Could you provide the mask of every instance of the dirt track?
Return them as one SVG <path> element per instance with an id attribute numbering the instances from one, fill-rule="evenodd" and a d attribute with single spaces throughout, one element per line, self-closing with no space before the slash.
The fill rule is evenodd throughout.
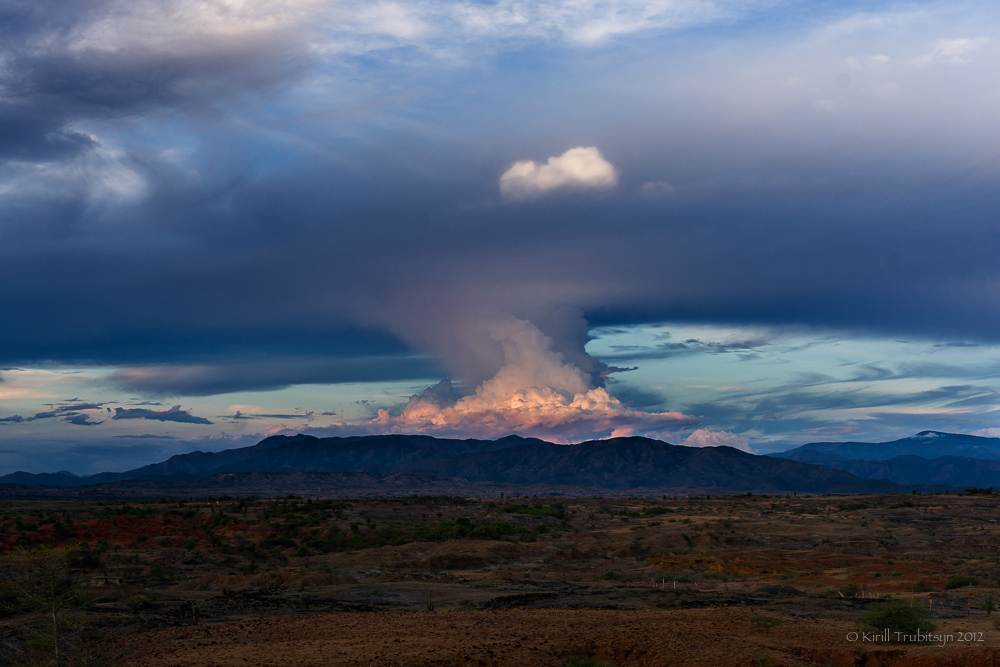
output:
<path id="1" fill-rule="evenodd" d="M 846 635 L 857 628 L 852 624 L 790 617 L 766 634 L 751 623 L 751 610 L 737 608 L 693 610 L 519 610 L 496 612 L 470 611 L 337 614 L 236 623 L 162 631 L 147 636 L 156 653 L 145 663 L 150 667 L 228 667 L 369 665 L 392 666 L 564 666 L 568 655 L 592 656 L 609 661 L 616 667 L 638 665 L 685 665 L 709 667 L 755 665 L 754 651 L 765 650 L 773 665 L 820 665 L 880 667 L 940 666 L 971 667 L 1000 664 L 1000 643 L 997 631 L 968 626 L 968 630 L 983 631 L 985 642 L 975 644 L 951 643 L 945 646 L 851 643 Z"/>

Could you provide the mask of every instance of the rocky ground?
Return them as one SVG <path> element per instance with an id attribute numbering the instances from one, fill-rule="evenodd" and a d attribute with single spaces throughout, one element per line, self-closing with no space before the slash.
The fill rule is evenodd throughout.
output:
<path id="1" fill-rule="evenodd" d="M 76 563 L 70 573 L 91 602 L 79 613 L 137 630 L 148 666 L 217 665 L 566 665 L 569 656 L 592 657 L 617 665 L 983 665 L 1000 662 L 999 605 L 1000 498 L 979 494 L 845 497 L 704 497 L 644 499 L 414 498 L 351 501 L 206 499 L 125 505 L 5 503 L 0 519 L 0 540 L 10 548 L 83 543 L 92 563 Z M 941 638 L 931 642 L 888 642 L 864 625 L 865 612 L 889 598 L 926 611 Z M 14 615 L 2 622 L 10 630 L 27 617 Z"/>
<path id="2" fill-rule="evenodd" d="M 430 666 L 562 666 L 570 656 L 590 656 L 615 665 L 685 665 L 710 667 L 749 665 L 835 665 L 840 666 L 993 665 L 1000 657 L 1000 641 L 983 623 L 964 624 L 974 633 L 983 632 L 983 641 L 953 641 L 940 645 L 907 645 L 849 640 L 858 627 L 848 619 L 819 619 L 779 613 L 782 624 L 765 632 L 753 622 L 754 610 L 741 606 L 688 610 L 539 610 L 343 613 L 167 630 L 148 636 L 156 646 L 147 663 L 151 667 L 219 667 L 297 665 L 316 667 L 339 665 Z"/>

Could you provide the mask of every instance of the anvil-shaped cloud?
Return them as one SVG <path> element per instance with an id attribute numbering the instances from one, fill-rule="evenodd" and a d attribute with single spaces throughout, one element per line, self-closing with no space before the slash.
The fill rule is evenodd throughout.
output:
<path id="1" fill-rule="evenodd" d="M 368 422 L 338 424 L 328 429 L 339 432 L 415 432 L 468 437 L 498 437 L 514 433 L 562 442 L 572 442 L 596 437 L 659 433 L 678 430 L 696 423 L 696 418 L 677 412 L 645 412 L 629 408 L 601 386 L 594 386 L 592 376 L 577 365 L 566 361 L 562 354 L 553 350 L 553 341 L 527 320 L 508 318 L 488 329 L 490 337 L 501 346 L 503 364 L 495 375 L 482 383 L 469 395 L 460 397 L 451 381 L 447 379 L 417 395 L 412 395 L 400 414 L 395 415 L 386 409 L 379 409 L 376 417 Z"/>

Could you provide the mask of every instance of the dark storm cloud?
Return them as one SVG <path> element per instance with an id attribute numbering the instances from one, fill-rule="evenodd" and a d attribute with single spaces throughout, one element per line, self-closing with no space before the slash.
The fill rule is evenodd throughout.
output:
<path id="1" fill-rule="evenodd" d="M 177 438 L 175 436 L 167 435 L 163 435 L 143 434 L 141 435 L 117 435 L 112 437 L 118 438 L 131 439 L 164 439 L 173 440 Z"/>
<path id="2" fill-rule="evenodd" d="M 193 415 L 187 410 L 182 410 L 179 404 L 166 410 L 158 411 L 142 408 L 116 408 L 112 419 L 119 420 L 139 419 L 197 424 L 213 424 L 207 419 Z"/>
<path id="3" fill-rule="evenodd" d="M 6 417 L 0 418 L 0 423 L 6 422 L 9 423 L 20 423 L 25 421 L 24 417 L 17 415 L 12 415 Z"/>
<path id="4" fill-rule="evenodd" d="M 1000 243 L 997 228 L 984 224 L 988 211 L 966 211 L 973 224 L 957 229 L 943 224 L 951 216 L 932 207 L 881 206 L 880 215 L 894 224 L 858 226 L 840 203 L 822 200 L 790 212 L 780 198 L 754 196 L 756 214 L 747 214 L 742 196 L 733 195 L 731 212 L 710 201 L 700 207 L 668 205 L 659 210 L 625 199 L 582 206 L 573 202 L 524 204 L 469 210 L 441 204 L 454 195 L 438 191 L 437 203 L 427 202 L 417 190 L 434 191 L 434 184 L 398 189 L 399 200 L 389 205 L 357 200 L 377 193 L 374 183 L 362 181 L 342 200 L 324 194 L 319 181 L 307 174 L 301 185 L 260 182 L 253 191 L 238 187 L 228 193 L 246 230 L 233 253 L 231 236 L 215 237 L 217 229 L 237 224 L 232 210 L 213 225 L 183 227 L 159 206 L 150 215 L 200 241 L 195 261 L 174 254 L 174 250 L 124 238 L 114 245 L 97 240 L 99 251 L 87 254 L 40 248 L 30 254 L 6 252 L 0 298 L 11 312 L 32 312 L 32 317 L 6 319 L 0 326 L 9 362 L 31 359 L 93 360 L 108 363 L 149 363 L 151 354 L 174 364 L 205 359 L 204 372 L 164 371 L 117 376 L 118 385 L 146 395 L 204 394 L 315 381 L 428 377 L 428 364 L 416 358 L 327 362 L 324 370 L 303 362 L 296 371 L 215 362 L 219 355 L 232 355 L 226 344 L 245 348 L 248 357 L 307 349 L 313 353 L 362 353 L 367 342 L 353 342 L 350 323 L 386 328 L 417 347 L 462 349 L 447 338 L 481 310 L 531 314 L 552 304 L 575 303 L 594 324 L 671 319 L 729 322 L 798 322 L 870 331 L 996 337 L 1000 314 L 989 292 L 971 289 L 996 269 L 990 249 Z M 667 341 L 647 353 L 650 357 L 709 352 L 749 352 L 764 343 L 707 346 L 696 341 Z M 116 295 L 114 300 L 82 305 L 64 291 L 58 277 L 70 272 L 88 293 Z M 371 336 L 373 352 L 399 354 L 383 336 Z M 316 224 L 318 211 L 338 221 L 334 228 Z M 830 221 L 820 226 L 798 223 L 820 213 Z M 604 226 L 608 219 L 630 220 L 611 233 Z M 212 209 L 212 197 L 202 210 L 190 210 L 197 219 Z M 951 255 L 926 265 L 927 253 Z M 281 210 L 281 236 L 271 235 L 278 216 Z M 984 192 L 975 198 L 979 203 L 997 198 Z M 637 350 L 620 350 L 621 357 L 636 358 Z M 895 229 L 905 219 L 906 234 Z"/>
<path id="5" fill-rule="evenodd" d="M 231 252 L 232 236 L 215 233 L 238 222 L 232 209 L 213 225 L 183 227 L 159 206 L 151 215 L 199 242 L 196 259 L 185 259 L 171 249 L 124 238 L 115 244 L 95 240 L 101 250 L 87 254 L 40 248 L 29 254 L 6 252 L 0 296 L 12 312 L 31 312 L 33 316 L 0 322 L 8 361 L 51 358 L 119 363 L 149 362 L 149 354 L 185 361 L 227 354 L 226 342 L 252 351 L 324 346 L 316 340 L 327 335 L 332 355 L 350 322 L 389 330 L 416 346 L 457 349 L 442 332 L 458 330 L 481 309 L 531 313 L 553 304 L 575 303 L 593 323 L 636 322 L 665 318 L 729 322 L 798 322 L 870 331 L 994 337 L 1000 329 L 1000 310 L 990 293 L 973 288 L 996 268 L 990 248 L 1000 245 L 1000 232 L 986 223 L 987 209 L 966 211 L 970 225 L 958 229 L 944 224 L 952 215 L 932 206 L 880 205 L 880 216 L 892 224 L 857 225 L 853 214 L 835 201 L 802 202 L 793 212 L 777 197 L 732 195 L 731 211 L 712 201 L 655 208 L 626 199 L 583 206 L 573 202 L 508 205 L 482 209 L 454 209 L 440 202 L 455 198 L 432 183 L 398 189 L 398 200 L 388 205 L 357 199 L 378 194 L 373 182 L 362 181 L 342 200 L 324 194 L 318 178 L 308 174 L 300 186 L 263 181 L 252 190 L 237 187 L 228 193 L 246 231 Z M 367 370 L 334 369 L 283 373 L 237 364 L 178 380 L 182 373 L 118 377 L 120 385 L 145 394 L 207 393 L 281 386 L 298 382 L 388 377 L 396 365 L 400 377 L 426 376 L 411 359 L 387 360 L 384 366 L 366 360 Z M 88 293 L 116 295 L 114 300 L 83 305 L 64 292 L 58 277 L 70 272 Z M 712 351 L 695 341 L 667 342 L 647 353 L 654 356 Z M 316 224 L 318 211 L 338 221 L 332 228 Z M 829 221 L 822 226 L 799 223 L 821 213 Z M 745 344 L 714 349 L 720 353 L 757 349 Z M 427 202 L 416 190 L 436 191 L 438 203 Z M 214 202 L 209 197 L 203 210 L 192 209 L 195 218 L 205 216 Z M 606 219 L 628 220 L 610 233 Z M 974 200 L 987 203 L 997 197 L 982 191 Z M 271 235 L 279 217 L 282 236 Z M 747 198 L 759 213 L 746 213 Z"/>
<path id="6" fill-rule="evenodd" d="M 71 404 L 58 406 L 51 410 L 36 413 L 28 419 L 30 421 L 40 419 L 54 418 L 65 415 L 77 413 L 84 410 L 95 410 L 103 408 L 103 404 L 89 403 L 82 403 L 76 402 Z"/>
<path id="7" fill-rule="evenodd" d="M 82 3 L 48 0 L 35 3 L 10 3 L 0 10 L 0 56 L 5 64 L 0 76 L 0 158 L 35 161 L 63 159 L 99 145 L 93 138 L 68 126 L 81 121 L 113 119 L 162 107 L 205 107 L 250 88 L 261 91 L 299 72 L 309 55 L 287 30 L 256 31 L 240 39 L 224 39 L 207 29 L 172 35 L 179 27 L 170 21 L 184 11 L 183 3 L 170 0 L 155 5 L 147 2 L 124 3 L 119 0 L 94 0 Z M 132 33 L 150 30 L 147 36 Z M 238 17 L 232 18 L 238 32 Z"/>
<path id="8" fill-rule="evenodd" d="M 171 36 L 170 12 L 146 34 L 110 28 L 81 39 L 100 19 L 127 14 L 117 2 L 43 3 L 4 8 L 0 156 L 70 163 L 69 156 L 94 147 L 80 128 L 92 122 L 128 146 L 123 162 L 145 179 L 141 196 L 102 202 L 72 187 L 17 191 L 0 201 L 0 308 L 21 315 L 0 320 L 0 363 L 57 361 L 125 366 L 111 378 L 118 387 L 146 396 L 203 395 L 313 383 L 422 378 L 445 375 L 432 356 L 473 387 L 502 368 L 505 350 L 482 323 L 507 315 L 529 320 L 551 339 L 554 350 L 595 380 L 608 369 L 582 351 L 589 326 L 677 320 L 763 325 L 798 324 L 874 333 L 1000 341 L 1000 298 L 996 293 L 1000 195 L 986 157 L 960 142 L 948 150 L 913 139 L 945 125 L 963 140 L 979 131 L 951 106 L 928 118 L 892 107 L 828 113 L 798 99 L 750 117 L 732 111 L 752 106 L 730 82 L 744 59 L 678 61 L 719 93 L 689 99 L 687 83 L 654 78 L 676 53 L 644 53 L 639 43 L 608 65 L 615 75 L 596 76 L 572 54 L 552 51 L 533 98 L 507 99 L 523 85 L 524 73 L 499 67 L 485 76 L 431 73 L 407 90 L 394 59 L 334 58 L 342 88 L 324 89 L 315 108 L 272 93 L 316 70 L 306 42 L 290 30 L 225 37 Z M 576 190 L 530 200 L 503 201 L 497 180 L 516 160 L 544 160 L 592 143 L 620 173 L 617 189 L 596 194 Z M 699 353 L 754 355 L 768 346 L 767 339 L 718 344 L 668 340 L 646 351 L 650 358 Z M 170 412 L 117 408 L 114 418 L 160 419 Z M 749 101 L 786 100 L 768 88 Z M 788 78 L 764 62 L 767 81 Z M 183 158 L 162 158 L 161 148 L 176 148 Z M 180 410 L 171 421 L 202 420 Z M 336 107 L 341 94 L 359 106 Z M 635 91 L 667 91 L 675 100 Z M 857 377 L 879 379 L 875 366 Z M 383 83 L 400 96 L 387 101 Z M 138 3 L 139 16 L 156 3 Z M 630 359 L 643 350 L 619 350 Z"/>
<path id="9" fill-rule="evenodd" d="M 74 425 L 87 426 L 91 426 L 100 424 L 104 422 L 95 422 L 90 419 L 90 416 L 82 413 L 78 413 L 76 414 L 70 414 L 65 416 L 63 420 Z"/>

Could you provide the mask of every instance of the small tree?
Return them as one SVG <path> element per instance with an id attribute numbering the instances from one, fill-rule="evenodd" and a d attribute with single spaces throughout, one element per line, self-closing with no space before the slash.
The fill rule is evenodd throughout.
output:
<path id="1" fill-rule="evenodd" d="M 985 612 L 988 618 L 996 608 L 996 603 L 995 603 L 992 595 L 987 596 L 981 607 Z"/>
<path id="2" fill-rule="evenodd" d="M 43 547 L 32 549 L 19 549 L 7 554 L 0 567 L 0 575 L 9 591 L 15 596 L 18 611 L 33 613 L 38 620 L 41 630 L 32 645 L 49 649 L 52 654 L 52 664 L 58 667 L 66 664 L 66 637 L 71 625 L 68 615 L 71 610 L 79 606 L 79 600 L 73 588 L 68 569 L 70 550 L 66 548 L 51 549 Z"/>
<path id="3" fill-rule="evenodd" d="M 141 649 L 125 632 L 85 626 L 78 611 L 86 604 L 86 598 L 77 593 L 71 567 L 79 556 L 74 549 L 38 547 L 34 549 L 19 549 L 0 556 L 0 576 L 5 592 L 0 598 L 0 604 L 6 611 L 26 617 L 18 636 L 10 637 L 3 647 L 0 664 L 21 665 L 45 665 L 49 667 L 123 667 L 132 663 L 140 657 Z"/>
<path id="4" fill-rule="evenodd" d="M 965 575 L 958 575 L 947 580 L 943 587 L 946 590 L 951 590 L 959 588 L 978 585 L 979 581 L 976 577 Z"/>
<path id="5" fill-rule="evenodd" d="M 840 592 L 843 597 L 855 597 L 862 588 L 857 584 L 853 583 L 849 583 L 840 588 Z"/>
<path id="6" fill-rule="evenodd" d="M 888 630 L 891 635 L 899 634 L 914 635 L 919 632 L 928 633 L 935 629 L 935 624 L 927 618 L 927 611 L 921 608 L 908 605 L 902 601 L 890 600 L 874 606 L 863 615 L 863 622 L 877 630 Z"/>

